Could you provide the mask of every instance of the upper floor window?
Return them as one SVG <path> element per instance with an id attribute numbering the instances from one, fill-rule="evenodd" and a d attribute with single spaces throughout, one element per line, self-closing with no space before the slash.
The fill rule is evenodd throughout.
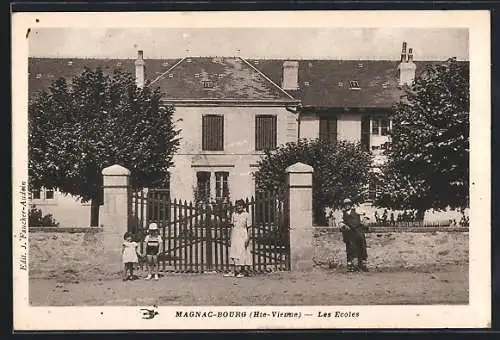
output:
<path id="1" fill-rule="evenodd" d="M 322 140 L 328 141 L 330 143 L 335 143 L 337 140 L 337 117 L 333 116 L 334 117 L 320 117 L 319 126 L 319 138 Z"/>
<path id="2" fill-rule="evenodd" d="M 204 89 L 205 88 L 212 88 L 213 86 L 213 82 L 209 80 L 205 80 L 203 81 L 202 81 Z"/>
<path id="3" fill-rule="evenodd" d="M 274 115 L 256 115 L 255 136 L 255 147 L 256 151 L 261 151 L 269 149 L 274 149 L 277 144 L 277 117 Z"/>
<path id="4" fill-rule="evenodd" d="M 357 80 L 353 80 L 349 81 L 349 88 L 352 89 L 360 89 L 360 88 L 359 84 Z"/>
<path id="5" fill-rule="evenodd" d="M 372 119 L 371 131 L 372 135 L 378 135 L 385 136 L 389 135 L 390 129 L 390 120 L 387 118 L 380 118 L 376 117 Z"/>
<path id="6" fill-rule="evenodd" d="M 202 150 L 207 151 L 224 151 L 224 117 L 221 115 L 204 115 L 202 119 Z"/>

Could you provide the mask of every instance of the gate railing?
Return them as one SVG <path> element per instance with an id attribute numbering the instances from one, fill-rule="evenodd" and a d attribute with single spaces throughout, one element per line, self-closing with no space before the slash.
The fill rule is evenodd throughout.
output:
<path id="1" fill-rule="evenodd" d="M 158 224 L 163 243 L 163 252 L 160 257 L 161 269 L 165 271 L 198 273 L 203 272 L 223 272 L 231 270 L 231 261 L 229 257 L 231 229 L 230 222 L 234 207 L 233 203 L 218 203 L 210 204 L 198 203 L 176 200 L 171 200 L 166 190 L 152 189 L 132 193 L 131 222 L 128 229 L 136 235 L 136 240 L 141 242 L 141 253 L 143 245 L 142 241 L 146 233 L 149 223 L 154 222 Z M 255 197 L 245 200 L 245 207 L 252 219 L 252 225 L 250 229 L 252 261 L 251 269 L 255 272 L 290 270 L 290 255 L 288 213 L 288 206 L 281 195 L 270 192 L 258 192 Z"/>

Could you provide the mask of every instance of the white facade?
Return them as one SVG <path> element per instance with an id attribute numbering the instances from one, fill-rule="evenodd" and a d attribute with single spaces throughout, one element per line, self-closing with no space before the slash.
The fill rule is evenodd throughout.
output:
<path id="1" fill-rule="evenodd" d="M 220 171 L 228 173 L 228 183 L 229 195 L 232 200 L 249 197 L 254 194 L 254 182 L 252 174 L 257 168 L 257 162 L 264 153 L 256 150 L 256 115 L 269 115 L 276 116 L 277 129 L 276 138 L 277 145 L 296 140 L 297 136 L 297 127 L 296 116 L 282 107 L 271 106 L 265 107 L 241 106 L 180 106 L 176 107 L 174 118 L 177 128 L 181 129 L 181 140 L 179 149 L 173 159 L 174 165 L 170 170 L 170 190 L 172 198 L 184 200 L 193 200 L 197 181 L 197 172 L 210 172 L 210 198 L 215 199 L 216 182 L 215 173 Z M 202 151 L 202 115 L 222 115 L 224 123 L 223 136 L 224 146 L 222 151 Z"/>
<path id="2" fill-rule="evenodd" d="M 54 220 L 59 223 L 61 227 L 90 227 L 90 202 L 84 203 L 81 202 L 80 198 L 70 195 L 66 195 L 57 190 L 53 191 L 53 195 L 47 195 L 47 190 L 43 189 L 40 192 L 39 198 L 31 198 L 30 205 L 35 206 L 36 208 L 41 210 L 44 215 L 49 214 L 53 215 Z"/>

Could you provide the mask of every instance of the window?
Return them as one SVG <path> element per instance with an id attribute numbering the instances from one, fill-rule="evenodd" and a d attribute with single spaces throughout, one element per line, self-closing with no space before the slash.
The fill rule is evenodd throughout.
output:
<path id="1" fill-rule="evenodd" d="M 35 190 L 33 190 L 31 191 L 32 195 L 32 199 L 41 199 L 41 190 L 39 189 Z"/>
<path id="2" fill-rule="evenodd" d="M 204 89 L 205 88 L 213 88 L 213 82 L 209 80 L 204 80 L 205 81 L 202 81 Z"/>
<path id="3" fill-rule="evenodd" d="M 199 78 L 200 74 L 198 73 L 194 74 L 195 79 L 196 78 Z"/>
<path id="4" fill-rule="evenodd" d="M 256 151 L 261 151 L 275 148 L 277 144 L 277 117 L 273 115 L 256 115 L 255 141 L 255 145 Z"/>
<path id="5" fill-rule="evenodd" d="M 338 82 L 338 87 L 343 87 L 343 82 Z"/>
<path id="6" fill-rule="evenodd" d="M 54 199 L 54 190 L 50 189 L 47 189 L 45 192 L 45 198 L 48 199 Z"/>
<path id="7" fill-rule="evenodd" d="M 215 194 L 216 199 L 219 199 L 228 198 L 229 194 L 228 185 L 228 181 L 229 173 L 227 172 L 215 172 L 216 185 L 215 190 L 216 188 L 216 196 Z"/>
<path id="8" fill-rule="evenodd" d="M 389 134 L 390 130 L 390 120 L 386 118 L 382 118 L 376 117 L 372 119 L 372 123 L 371 134 L 373 135 L 377 135 L 386 136 Z"/>
<path id="9" fill-rule="evenodd" d="M 199 201 L 208 201 L 210 198 L 210 180 L 211 172 L 201 171 L 197 173 L 197 195 L 196 200 Z"/>
<path id="10" fill-rule="evenodd" d="M 202 150 L 207 151 L 223 151 L 224 147 L 224 140 L 223 136 L 224 128 L 224 120 L 222 115 L 205 115 L 202 119 Z"/>
<path id="11" fill-rule="evenodd" d="M 310 86 L 310 82 L 306 81 L 304 82 L 304 86 L 309 87 Z"/>
<path id="12" fill-rule="evenodd" d="M 373 121 L 372 119 L 372 135 L 379 135 L 379 121 L 378 119 L 374 119 Z"/>
<path id="13" fill-rule="evenodd" d="M 41 189 L 32 189 L 30 193 L 31 199 L 38 200 L 52 200 L 55 198 L 53 189 L 47 189 L 43 188 Z"/>
<path id="14" fill-rule="evenodd" d="M 319 138 L 322 140 L 328 141 L 330 143 L 336 143 L 337 139 L 337 117 L 320 117 L 319 126 Z"/>
<path id="15" fill-rule="evenodd" d="M 360 89 L 360 87 L 358 81 L 354 80 L 351 80 L 349 83 L 349 88 L 352 89 Z"/>

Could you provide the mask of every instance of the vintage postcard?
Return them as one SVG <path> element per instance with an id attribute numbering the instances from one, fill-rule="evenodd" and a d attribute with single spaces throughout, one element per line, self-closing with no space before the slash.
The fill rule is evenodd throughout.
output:
<path id="1" fill-rule="evenodd" d="M 31 13 L 15 13 L 12 17 L 14 330 L 218 329 L 489 328 L 491 315 L 490 224 L 490 20 L 488 11 L 291 11 L 279 12 Z"/>

